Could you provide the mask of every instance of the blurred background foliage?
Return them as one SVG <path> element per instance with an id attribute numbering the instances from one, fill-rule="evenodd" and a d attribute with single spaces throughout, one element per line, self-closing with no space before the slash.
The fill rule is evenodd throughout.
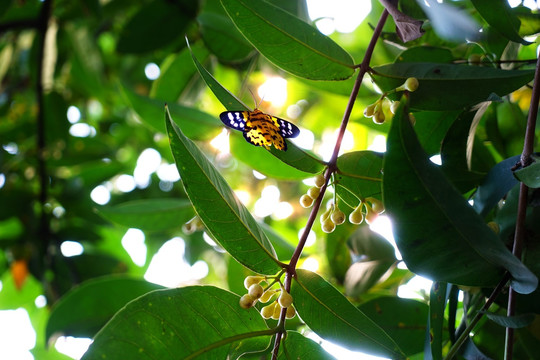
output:
<path id="1" fill-rule="evenodd" d="M 313 184 L 312 175 L 289 167 L 264 166 L 240 137 L 228 137 L 217 115 L 225 110 L 200 77 L 185 42 L 188 37 L 194 56 L 230 91 L 251 107 L 263 97 L 259 107 L 265 112 L 291 120 L 303 130 L 297 144 L 328 161 L 354 79 L 337 82 L 308 80 L 285 73 L 262 56 L 236 29 L 218 0 L 133 1 L 117 0 L 4 0 L 0 5 L 0 274 L 0 310 L 25 309 L 1 324 L 4 335 L 28 320 L 35 332 L 24 344 L 36 359 L 63 359 L 53 345 L 59 335 L 91 338 L 104 322 L 129 300 L 158 287 L 141 279 L 169 287 L 191 284 L 211 284 L 243 294 L 242 279 L 249 273 L 201 231 L 185 225 L 195 215 L 179 180 L 165 132 L 164 103 L 168 103 L 172 116 L 187 136 L 196 142 L 255 216 L 280 236 L 274 243 L 280 259 L 290 257 L 308 213 L 297 200 Z M 329 235 L 322 232 L 317 221 L 301 264 L 322 274 L 360 304 L 383 295 L 396 296 L 399 287 L 415 275 L 396 266 L 397 261 L 387 241 L 363 225 L 359 228 L 347 223 Z M 472 43 L 440 39 L 428 22 L 424 36 L 405 45 L 396 35 L 394 22 L 388 21 L 373 56 L 373 66 L 403 61 L 404 50 L 420 45 L 439 50 L 406 52 L 412 61 L 453 62 L 536 59 L 536 46 L 519 46 L 486 24 L 468 0 L 455 3 L 483 25 L 486 36 Z M 476 187 L 494 164 L 521 152 L 530 88 L 524 87 L 490 107 L 478 123 L 472 164 L 477 176 L 465 178 L 464 193 Z M 379 1 L 344 2 L 341 14 L 318 14 L 302 0 L 270 0 L 275 5 L 320 28 L 360 63 L 383 8 Z M 363 116 L 364 108 L 379 98 L 375 85 L 367 79 L 357 99 L 342 149 L 346 152 L 370 149 L 383 151 L 389 123 L 378 125 Z M 435 114 L 418 112 L 416 130 L 429 156 L 441 154 L 440 144 L 450 127 L 438 130 L 428 123 Z M 63 298 L 70 290 L 83 283 L 89 297 L 111 299 L 111 308 L 103 309 L 100 303 L 75 308 L 76 301 Z M 540 22 L 528 8 L 519 5 L 521 37 L 537 34 Z M 420 20 L 426 17 L 415 1 L 401 1 L 401 9 Z M 458 113 L 438 112 L 435 116 L 455 118 Z M 102 310 L 100 321 L 89 323 Z M 456 173 L 461 163 L 447 172 Z M 32 356 L 21 350 L 21 358 Z"/>

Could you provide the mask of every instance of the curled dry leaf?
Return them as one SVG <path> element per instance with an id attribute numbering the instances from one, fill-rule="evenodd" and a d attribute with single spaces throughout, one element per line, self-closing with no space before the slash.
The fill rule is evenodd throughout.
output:
<path id="1" fill-rule="evenodd" d="M 386 8 L 393 18 L 396 25 L 396 32 L 397 34 L 403 42 L 406 42 L 414 40 L 422 36 L 424 32 L 421 27 L 422 27 L 423 21 L 417 20 L 403 13 L 399 10 L 397 6 L 398 0 L 380 0 L 381 4 Z"/>

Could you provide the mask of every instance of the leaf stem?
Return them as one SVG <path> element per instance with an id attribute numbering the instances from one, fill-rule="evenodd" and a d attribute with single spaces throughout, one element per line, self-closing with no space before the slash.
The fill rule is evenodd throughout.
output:
<path id="1" fill-rule="evenodd" d="M 520 163 L 521 168 L 525 168 L 531 164 L 531 155 L 534 149 L 535 132 L 536 122 L 540 97 L 540 56 L 537 62 L 531 98 L 523 149 L 521 156 Z M 521 260 L 525 233 L 525 223 L 527 206 L 528 188 L 524 183 L 521 183 L 519 197 L 515 231 L 514 235 L 513 252 L 514 256 Z M 504 359 L 509 360 L 513 359 L 514 328 L 506 328 L 505 351 Z M 515 302 L 516 294 L 511 286 L 508 297 L 507 316 L 513 316 L 515 311 Z"/>
<path id="2" fill-rule="evenodd" d="M 375 46 L 388 16 L 388 11 L 385 9 L 382 13 L 365 53 L 363 60 L 359 67 L 360 69 L 352 90 L 339 130 L 338 136 L 331 159 L 329 161 L 324 175 L 325 181 L 321 188 L 320 193 L 314 203 L 305 227 L 291 260 L 287 267 L 287 271 L 284 284 L 286 291 L 290 292 L 292 282 L 292 278 L 295 274 L 296 266 L 304 247 L 319 210 L 332 174 L 337 170 L 337 160 L 341 145 L 350 116 L 364 77 L 369 70 L 369 64 L 371 60 Z M 283 331 L 279 331 L 276 335 L 274 346 L 272 353 L 272 360 L 277 360 Z M 286 316 L 286 309 L 283 308 L 280 315 L 279 324 L 284 325 Z"/>

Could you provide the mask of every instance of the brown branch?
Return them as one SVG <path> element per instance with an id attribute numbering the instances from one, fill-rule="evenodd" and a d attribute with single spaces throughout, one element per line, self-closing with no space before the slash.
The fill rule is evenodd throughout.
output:
<path id="1" fill-rule="evenodd" d="M 523 149 L 520 161 L 521 169 L 532 164 L 531 155 L 534 149 L 534 143 L 536 122 L 540 97 L 540 56 L 537 61 L 536 69 L 531 97 L 530 106 L 528 117 Z M 514 236 L 513 253 L 517 258 L 521 260 L 525 233 L 525 226 L 528 192 L 528 187 L 523 183 L 521 183 L 519 197 L 515 231 Z M 514 332 L 514 328 L 506 328 L 505 351 L 505 360 L 511 360 L 513 356 Z M 507 316 L 513 316 L 515 312 L 515 302 L 516 294 L 511 286 L 509 293 L 508 299 Z"/>
<path id="2" fill-rule="evenodd" d="M 360 65 L 360 69 L 351 93 L 347 106 L 345 110 L 332 156 L 325 172 L 325 180 L 324 184 L 321 188 L 320 193 L 314 203 L 307 222 L 294 253 L 288 266 L 284 284 L 285 290 L 290 292 L 292 278 L 295 274 L 296 266 L 316 218 L 326 191 L 331 176 L 337 169 L 337 160 L 345 131 L 364 76 L 368 72 L 371 59 L 376 44 L 388 16 L 388 11 L 385 9 L 382 14 L 372 36 L 371 40 L 366 50 L 363 61 Z M 281 312 L 279 321 L 279 325 L 283 330 L 279 331 L 276 336 L 272 353 L 272 360 L 277 360 L 278 356 L 281 339 L 283 335 L 286 313 L 285 307 Z"/>

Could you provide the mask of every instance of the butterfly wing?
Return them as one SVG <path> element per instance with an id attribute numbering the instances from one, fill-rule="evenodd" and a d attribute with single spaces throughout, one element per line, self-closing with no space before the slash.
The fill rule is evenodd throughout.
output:
<path id="1" fill-rule="evenodd" d="M 274 118 L 278 125 L 280 130 L 281 136 L 284 138 L 293 138 L 298 136 L 300 132 L 300 130 L 297 126 L 286 120 L 279 118 L 275 117 L 271 117 Z"/>
<path id="2" fill-rule="evenodd" d="M 228 111 L 220 113 L 220 120 L 228 127 L 241 131 L 245 131 L 246 127 L 246 122 L 249 118 L 249 113 L 246 111 Z"/>

